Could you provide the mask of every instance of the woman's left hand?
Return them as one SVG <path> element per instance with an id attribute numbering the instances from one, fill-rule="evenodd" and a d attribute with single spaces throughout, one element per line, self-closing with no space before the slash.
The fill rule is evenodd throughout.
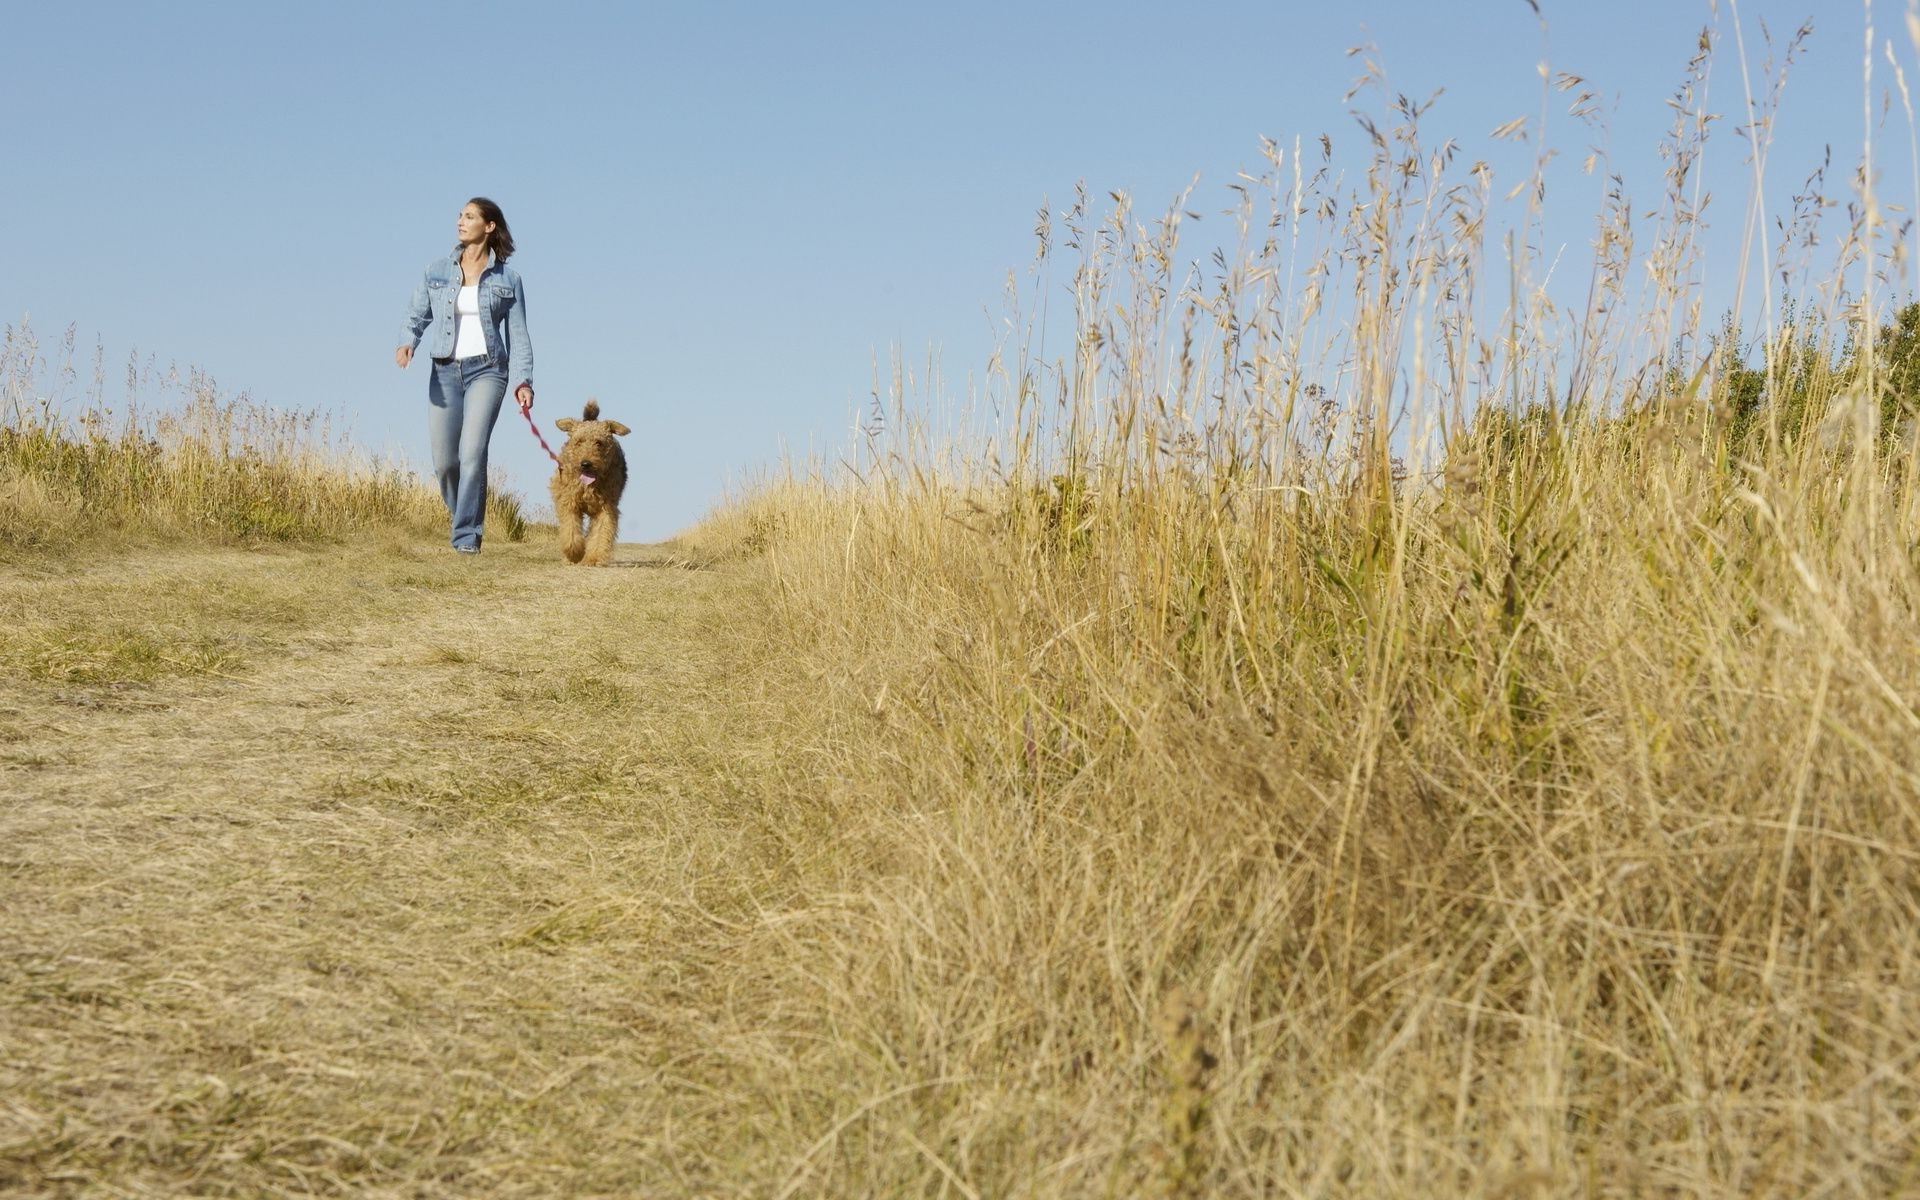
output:
<path id="1" fill-rule="evenodd" d="M 515 397 L 523 414 L 529 413 L 533 404 L 534 394 L 532 388 L 526 384 L 522 384 L 516 390 Z"/>

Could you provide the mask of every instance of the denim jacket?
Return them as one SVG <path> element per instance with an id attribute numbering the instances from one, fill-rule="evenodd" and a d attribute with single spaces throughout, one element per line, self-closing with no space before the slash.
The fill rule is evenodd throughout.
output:
<path id="1" fill-rule="evenodd" d="M 531 344 L 526 322 L 526 299 L 523 283 L 515 271 L 492 261 L 482 272 L 478 284 L 487 356 L 496 364 L 506 368 L 510 393 L 523 383 L 531 387 L 533 366 Z M 428 354 L 435 359 L 451 356 L 455 346 L 455 301 L 463 280 L 459 246 L 451 255 L 428 263 L 409 305 L 399 345 L 416 348 L 430 331 Z"/>

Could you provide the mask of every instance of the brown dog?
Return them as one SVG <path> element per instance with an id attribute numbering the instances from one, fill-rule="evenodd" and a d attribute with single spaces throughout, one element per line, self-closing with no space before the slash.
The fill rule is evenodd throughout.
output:
<path id="1" fill-rule="evenodd" d="M 601 566 L 608 565 L 617 538 L 619 501 L 628 478 L 624 452 L 615 438 L 631 431 L 621 422 L 600 420 L 597 400 L 587 400 L 581 421 L 563 417 L 555 422 L 556 427 L 569 435 L 549 487 L 560 531 L 562 553 L 569 563 Z M 582 535 L 581 523 L 583 516 L 588 522 L 587 534 Z"/>

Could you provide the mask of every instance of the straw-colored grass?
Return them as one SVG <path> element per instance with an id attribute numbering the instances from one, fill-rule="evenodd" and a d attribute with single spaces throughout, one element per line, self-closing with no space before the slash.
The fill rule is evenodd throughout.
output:
<path id="1" fill-rule="evenodd" d="M 1350 184 L 1313 144 L 1268 145 L 1268 172 L 1236 184 L 1230 244 L 1207 270 L 1182 267 L 1188 196 L 1144 222 L 1125 196 L 1042 215 L 1031 319 L 1017 316 L 972 433 L 935 428 L 903 398 L 839 473 L 790 472 L 721 513 L 712 535 L 766 543 L 776 638 L 796 657 L 818 718 L 792 787 L 835 806 L 850 866 L 843 909 L 787 924 L 786 956 L 815 959 L 806 1006 L 832 1035 L 808 1057 L 844 1119 L 808 1149 L 805 1187 L 878 1195 L 873 1162 L 910 1162 L 914 1194 L 1877 1196 L 1920 1192 L 1920 776 L 1920 603 L 1911 311 L 1883 303 L 1898 234 L 1867 192 L 1816 273 L 1792 263 L 1804 226 L 1772 250 L 1780 275 L 1822 283 L 1757 317 L 1757 345 L 1701 318 L 1699 196 L 1709 39 L 1676 94 L 1662 219 L 1646 229 L 1618 180 L 1600 217 L 1585 307 L 1557 307 L 1535 273 L 1546 158 L 1506 209 L 1486 168 L 1422 138 L 1420 107 L 1396 98 L 1369 132 L 1365 175 Z M 1045 307 L 1062 284 L 1074 307 L 1068 341 L 1045 343 Z M 1584 82 L 1560 76 L 1551 93 L 1590 116 Z"/>
<path id="2" fill-rule="evenodd" d="M 96 353 L 91 387 L 77 395 L 73 329 L 49 353 L 26 323 L 6 329 L 0 348 L 0 554 L 66 549 L 118 535 L 163 536 L 254 544 L 309 541 L 379 530 L 429 531 L 446 522 L 440 498 L 415 475 L 393 464 L 368 459 L 336 435 L 326 413 L 279 411 L 243 395 L 227 396 L 204 371 L 158 373 L 134 360 L 128 368 L 127 400 L 118 414 L 104 401 L 104 371 Z M 497 486 L 489 498 L 489 518 L 495 536 L 518 540 L 527 529 L 517 495 Z M 142 397 L 158 392 L 161 402 L 142 408 Z"/>
<path id="3" fill-rule="evenodd" d="M 478 562 L 404 543 L 338 547 L 129 550 L 69 565 L 49 556 L 0 581 L 0 831 L 0 1192 L 7 1195 L 404 1196 L 692 1194 L 777 1146 L 714 1151 L 740 1132 L 726 1095 L 760 1090 L 754 1005 L 730 997 L 743 931 L 793 890 L 777 831 L 796 824 L 779 814 L 763 828 L 741 784 L 772 736 L 754 733 L 752 694 L 735 695 L 722 621 L 741 598 L 711 574 L 679 570 L 563 571 L 550 547 L 491 546 Z"/>

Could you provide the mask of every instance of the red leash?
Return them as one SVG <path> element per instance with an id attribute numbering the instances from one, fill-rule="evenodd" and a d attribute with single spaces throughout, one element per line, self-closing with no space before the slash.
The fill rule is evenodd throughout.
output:
<path id="1" fill-rule="evenodd" d="M 542 448 L 558 466 L 560 460 L 541 434 L 531 415 L 530 408 L 522 408 L 522 412 L 531 430 Z"/>

